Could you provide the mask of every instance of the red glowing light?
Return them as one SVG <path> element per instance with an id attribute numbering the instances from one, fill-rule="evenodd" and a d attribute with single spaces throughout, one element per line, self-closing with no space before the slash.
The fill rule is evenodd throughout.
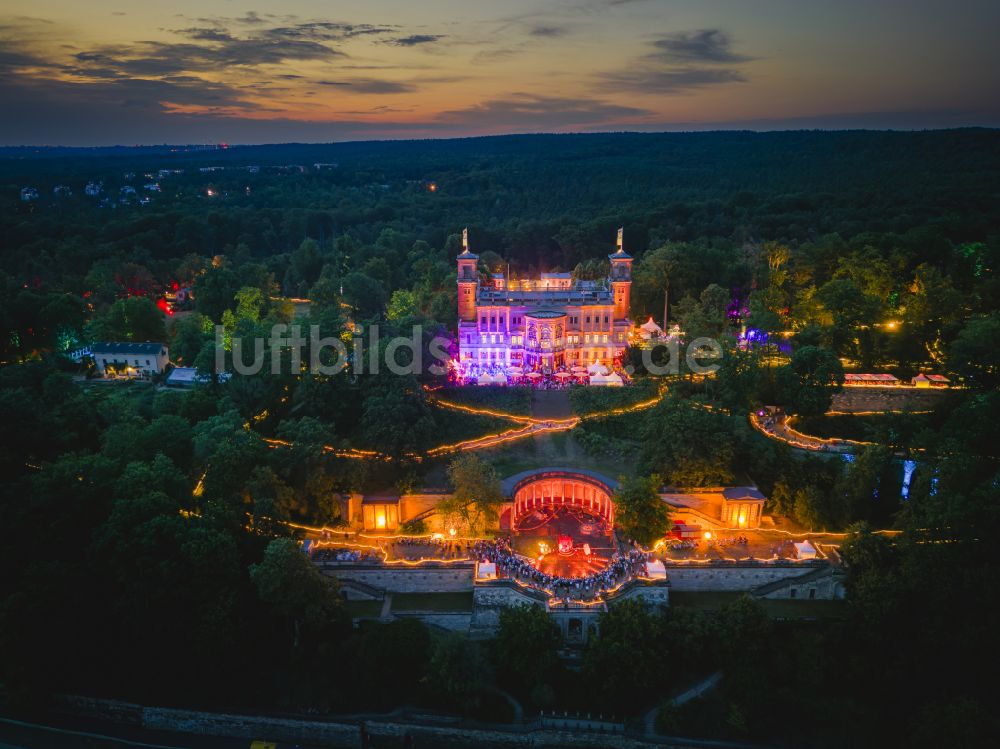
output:
<path id="1" fill-rule="evenodd" d="M 162 312 L 171 317 L 174 313 L 168 302 L 165 299 L 161 298 L 156 301 L 156 305 Z"/>

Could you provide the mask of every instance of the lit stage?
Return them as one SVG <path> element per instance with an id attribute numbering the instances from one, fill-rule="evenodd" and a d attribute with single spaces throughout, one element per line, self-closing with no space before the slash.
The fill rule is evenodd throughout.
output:
<path id="1" fill-rule="evenodd" d="M 518 517 L 512 536 L 512 545 L 517 553 L 535 560 L 539 570 L 551 575 L 568 578 L 586 577 L 602 570 L 607 564 L 613 552 L 611 534 L 607 521 L 596 514 L 569 506 L 544 507 L 532 513 Z"/>

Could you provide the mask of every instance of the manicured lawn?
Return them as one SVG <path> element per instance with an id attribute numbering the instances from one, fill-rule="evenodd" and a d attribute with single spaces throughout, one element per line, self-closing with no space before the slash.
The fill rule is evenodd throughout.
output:
<path id="1" fill-rule="evenodd" d="M 497 434 L 517 426 L 507 419 L 461 412 L 435 407 L 435 419 L 439 427 L 433 447 L 444 444 L 479 438 L 488 435 Z"/>
<path id="2" fill-rule="evenodd" d="M 442 399 L 473 407 L 479 407 L 510 414 L 519 415 L 529 415 L 531 410 L 532 392 L 531 388 L 520 387 L 487 386 L 469 385 L 444 388 L 437 393 Z"/>
<path id="3" fill-rule="evenodd" d="M 576 440 L 573 431 L 544 434 L 516 441 L 502 447 L 479 451 L 478 455 L 493 464 L 500 476 L 505 477 L 527 470 L 548 467 L 576 468 L 594 470 L 615 479 L 624 474 L 629 475 L 635 471 L 634 453 L 625 459 L 612 455 L 592 455 L 587 453 Z"/>
<path id="4" fill-rule="evenodd" d="M 742 594 L 738 592 L 720 592 L 716 591 L 704 592 L 670 592 L 670 606 L 686 607 L 706 611 L 717 610 L 738 598 Z"/>
<path id="5" fill-rule="evenodd" d="M 377 600 L 356 600 L 345 602 L 345 607 L 351 617 L 368 618 L 374 618 L 380 615 L 383 603 Z"/>
<path id="6" fill-rule="evenodd" d="M 935 428 L 935 414 L 882 414 L 860 415 L 828 415 L 796 420 L 793 425 L 795 429 L 805 434 L 826 439 L 834 438 L 861 441 L 881 441 L 880 437 L 890 430 L 897 436 L 895 441 L 908 443 L 916 433 L 924 429 Z"/>
<path id="7" fill-rule="evenodd" d="M 462 612 L 471 611 L 473 606 L 473 596 L 471 592 L 441 593 L 395 593 L 392 597 L 392 611 L 421 611 Z"/>
<path id="8" fill-rule="evenodd" d="M 582 416 L 626 407 L 649 400 L 658 394 L 658 383 L 651 380 L 641 380 L 635 384 L 626 387 L 614 388 L 583 386 L 572 387 L 568 393 L 574 414 Z"/>

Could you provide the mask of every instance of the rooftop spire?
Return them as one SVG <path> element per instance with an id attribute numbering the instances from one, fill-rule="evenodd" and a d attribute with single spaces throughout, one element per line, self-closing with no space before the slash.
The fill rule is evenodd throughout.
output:
<path id="1" fill-rule="evenodd" d="M 463 229 L 462 236 L 462 251 L 458 257 L 467 260 L 476 259 L 478 256 L 471 252 L 469 246 L 468 229 L 467 227 Z"/>
<path id="2" fill-rule="evenodd" d="M 631 256 L 624 251 L 624 242 L 623 240 L 624 228 L 619 226 L 617 233 L 616 252 L 607 256 L 613 260 L 630 260 Z"/>

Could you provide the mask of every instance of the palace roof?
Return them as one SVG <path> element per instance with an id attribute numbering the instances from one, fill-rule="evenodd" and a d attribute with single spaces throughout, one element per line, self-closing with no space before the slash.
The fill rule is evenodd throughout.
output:
<path id="1" fill-rule="evenodd" d="M 534 291 L 487 289 L 480 289 L 476 301 L 481 305 L 493 305 L 497 306 L 510 305 L 536 306 L 613 304 L 613 298 L 610 290 L 600 289 L 554 289 Z"/>
<path id="2" fill-rule="evenodd" d="M 98 342 L 92 345 L 92 354 L 114 354 L 135 355 L 139 354 L 150 355 L 166 354 L 166 347 L 164 343 L 146 342 L 137 343 L 135 342 Z"/>
<path id="3" fill-rule="evenodd" d="M 586 469 L 551 467 L 546 467 L 523 471 L 508 477 L 502 480 L 501 485 L 502 491 L 505 496 L 512 496 L 519 485 L 527 479 L 549 480 L 568 479 L 588 479 L 607 488 L 610 492 L 614 492 L 619 486 L 619 482 L 598 472 Z"/>

